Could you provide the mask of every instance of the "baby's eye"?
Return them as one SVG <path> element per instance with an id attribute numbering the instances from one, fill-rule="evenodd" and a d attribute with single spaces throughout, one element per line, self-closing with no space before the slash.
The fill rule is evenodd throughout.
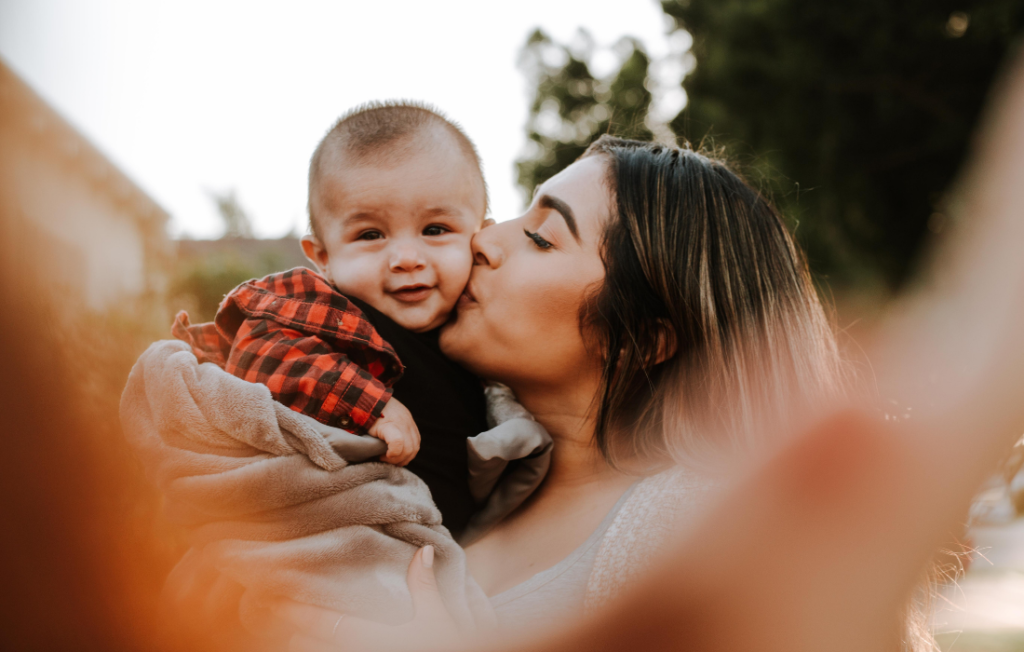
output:
<path id="1" fill-rule="evenodd" d="M 524 233 L 531 239 L 538 248 L 543 249 L 549 249 L 553 247 L 553 244 L 538 234 L 524 229 Z"/>
<path id="2" fill-rule="evenodd" d="M 440 225 L 430 225 L 423 230 L 423 235 L 428 236 L 438 236 L 451 231 L 448 228 Z"/>
<path id="3" fill-rule="evenodd" d="M 356 239 L 359 240 L 377 240 L 383 238 L 383 234 L 379 231 L 374 230 L 370 230 L 359 234 Z"/>

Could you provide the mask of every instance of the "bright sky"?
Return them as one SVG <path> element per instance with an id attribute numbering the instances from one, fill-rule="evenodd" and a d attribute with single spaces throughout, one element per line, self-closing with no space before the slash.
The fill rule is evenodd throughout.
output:
<path id="1" fill-rule="evenodd" d="M 172 215 L 172 234 L 216 238 L 223 227 L 205 190 L 235 189 L 261 237 L 275 237 L 305 226 L 307 161 L 320 137 L 342 111 L 370 99 L 410 98 L 432 102 L 462 124 L 479 147 L 492 191 L 493 216 L 500 220 L 513 217 L 523 208 L 512 164 L 524 145 L 529 89 L 516 64 L 519 50 L 534 27 L 540 26 L 558 41 L 570 41 L 579 27 L 587 28 L 598 45 L 609 46 L 626 34 L 640 39 L 655 58 L 667 53 L 666 21 L 655 0 L 357 0 L 272 2 L 213 0 L 161 2 L 130 0 L 0 0 L 0 56 Z"/>

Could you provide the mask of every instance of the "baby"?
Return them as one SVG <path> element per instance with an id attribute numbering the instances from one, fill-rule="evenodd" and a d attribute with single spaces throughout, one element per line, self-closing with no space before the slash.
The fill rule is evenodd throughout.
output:
<path id="1" fill-rule="evenodd" d="M 473 262 L 470 241 L 483 225 L 487 207 L 486 188 L 475 147 L 460 128 L 433 110 L 411 103 L 374 103 L 348 112 L 324 137 L 313 154 L 309 174 L 309 212 L 312 233 L 302 239 L 303 252 L 320 273 L 300 268 L 244 283 L 226 296 L 213 323 L 190 326 L 186 312 L 178 313 L 173 335 L 190 343 L 199 361 L 213 361 L 244 380 L 266 384 L 277 401 L 324 423 L 377 437 L 388 443 L 384 461 L 406 466 L 426 482 L 449 530 L 456 534 L 464 528 L 475 506 L 468 485 L 466 439 L 488 429 L 481 381 L 440 353 L 437 330 L 447 320 L 467 282 Z"/>

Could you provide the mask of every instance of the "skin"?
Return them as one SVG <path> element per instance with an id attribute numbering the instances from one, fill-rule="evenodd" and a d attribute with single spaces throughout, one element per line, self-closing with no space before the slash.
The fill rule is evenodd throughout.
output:
<path id="1" fill-rule="evenodd" d="M 312 202 L 320 238 L 309 234 L 302 239 L 304 254 L 339 292 L 366 301 L 409 331 L 424 332 L 439 328 L 449 317 L 466 284 L 473 264 L 470 242 L 483 223 L 487 197 L 480 169 L 449 133 L 441 127 L 431 127 L 391 145 L 396 155 L 361 160 L 343 152 L 333 152 L 326 158 L 325 171 Z M 405 466 L 419 450 L 420 434 L 407 408 L 392 398 L 368 433 L 388 443 L 385 461 Z"/>

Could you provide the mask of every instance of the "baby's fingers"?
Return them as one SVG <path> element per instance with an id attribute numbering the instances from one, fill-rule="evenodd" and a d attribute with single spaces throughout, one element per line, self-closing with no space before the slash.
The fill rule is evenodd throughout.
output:
<path id="1" fill-rule="evenodd" d="M 406 445 L 403 439 L 397 435 L 390 435 L 385 440 L 388 446 L 387 452 L 383 458 L 387 463 L 397 464 L 406 457 Z"/>
<path id="2" fill-rule="evenodd" d="M 400 466 L 405 466 L 414 459 L 418 452 L 419 448 L 419 443 L 418 432 L 415 431 L 411 432 L 404 432 L 402 441 L 403 443 L 403 453 L 399 462 L 394 462 Z"/>
<path id="3" fill-rule="evenodd" d="M 419 452 L 420 444 L 420 437 L 418 431 L 415 431 L 413 440 L 406 443 L 407 458 L 405 462 L 406 465 L 413 460 Z"/>
<path id="4" fill-rule="evenodd" d="M 415 451 L 409 451 L 406 447 L 401 455 L 393 458 L 389 458 L 387 461 L 397 466 L 404 467 L 415 457 Z"/>

